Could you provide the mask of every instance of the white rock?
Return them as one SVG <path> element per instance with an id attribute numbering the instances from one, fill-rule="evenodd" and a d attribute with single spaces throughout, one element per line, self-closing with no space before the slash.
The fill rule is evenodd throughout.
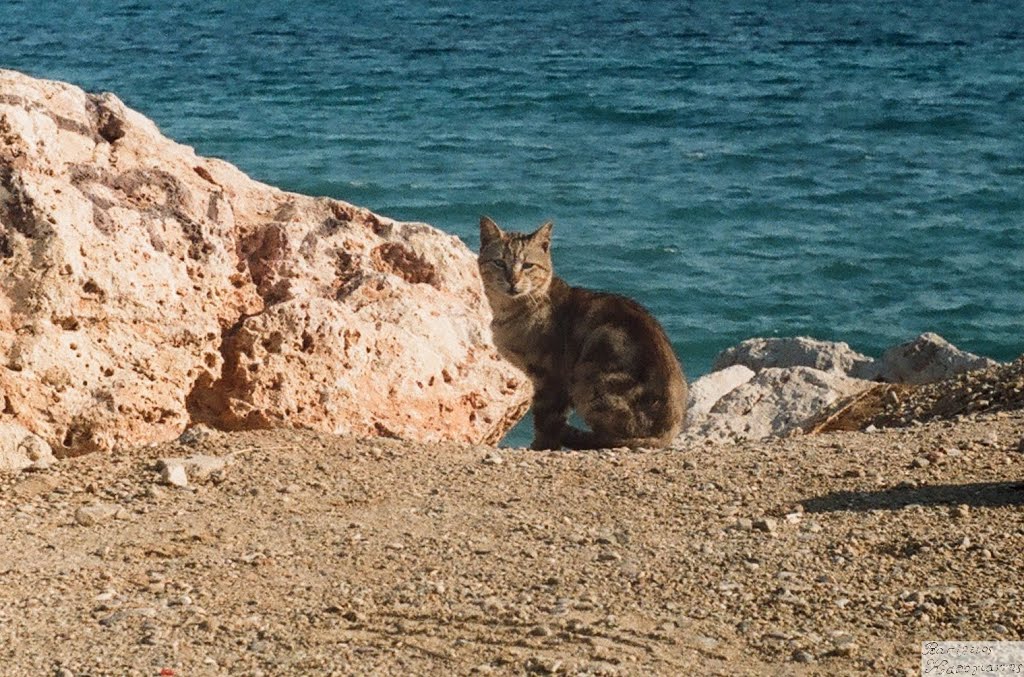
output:
<path id="1" fill-rule="evenodd" d="M 921 384 L 944 380 L 965 372 L 997 366 L 999 363 L 991 359 L 960 350 L 940 336 L 933 333 L 925 333 L 913 340 L 890 348 L 872 365 L 867 365 L 854 374 L 860 377 L 894 383 Z"/>
<path id="2" fill-rule="evenodd" d="M 874 385 L 872 382 L 848 377 L 838 372 L 828 372 L 806 367 L 765 368 L 751 379 L 722 397 L 714 406 L 703 422 L 687 432 L 690 437 L 718 439 L 758 439 L 774 435 L 782 435 L 796 430 L 804 423 L 840 398 L 854 394 Z"/>
<path id="3" fill-rule="evenodd" d="M 83 526 L 90 526 L 107 521 L 115 517 L 121 507 L 117 505 L 102 503 L 92 505 L 79 507 L 75 514 L 75 519 L 77 523 Z"/>
<path id="4" fill-rule="evenodd" d="M 168 475 L 180 477 L 183 472 L 184 476 L 193 481 L 200 482 L 206 481 L 215 473 L 220 473 L 224 471 L 228 462 L 228 458 L 201 454 L 197 454 L 189 457 L 162 458 L 158 460 L 157 467 L 162 473 L 162 477 L 165 482 L 179 486 L 186 486 L 188 479 L 182 484 L 168 480 Z"/>
<path id="5" fill-rule="evenodd" d="M 757 372 L 767 368 L 804 366 L 824 371 L 834 371 L 848 374 L 864 365 L 872 363 L 872 358 L 852 350 L 846 342 L 824 341 L 806 337 L 789 337 L 785 338 L 751 338 L 720 353 L 714 361 L 713 370 L 718 371 L 737 364 L 743 365 Z"/>
<path id="6" fill-rule="evenodd" d="M 0 426 L 0 471 L 17 471 L 31 468 L 44 469 L 56 460 L 49 445 L 41 438 L 18 424 L 4 421 Z"/>
<path id="7" fill-rule="evenodd" d="M 183 465 L 175 463 L 172 464 L 165 464 L 161 469 L 161 479 L 164 483 L 182 488 L 189 486 L 187 473 Z"/>
<path id="8" fill-rule="evenodd" d="M 704 419 L 717 402 L 725 395 L 752 378 L 756 373 L 749 368 L 739 363 L 705 375 L 693 381 L 689 386 L 688 408 L 687 409 L 688 425 L 693 425 Z"/>

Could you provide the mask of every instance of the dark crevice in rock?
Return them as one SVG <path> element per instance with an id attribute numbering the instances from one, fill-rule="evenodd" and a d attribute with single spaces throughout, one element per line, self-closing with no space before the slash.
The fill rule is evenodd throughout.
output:
<path id="1" fill-rule="evenodd" d="M 112 94 L 107 93 L 103 94 L 87 94 L 87 106 L 94 119 L 96 134 L 105 141 L 112 144 L 125 136 L 126 122 L 124 118 L 123 104 Z"/>
<path id="2" fill-rule="evenodd" d="M 364 276 L 359 258 L 340 248 L 336 254 L 335 269 L 334 298 L 340 301 L 347 297 L 362 283 Z"/>
<path id="3" fill-rule="evenodd" d="M 282 425 L 284 421 L 276 420 L 259 409 L 246 409 L 251 398 L 252 379 L 242 358 L 253 357 L 257 336 L 245 328 L 246 321 L 263 313 L 271 306 L 291 298 L 290 288 L 291 284 L 286 268 L 292 254 L 286 227 L 277 221 L 259 226 L 236 241 L 236 253 L 239 259 L 239 271 L 247 272 L 265 306 L 259 313 L 244 314 L 233 324 L 223 330 L 218 350 L 223 361 L 219 377 L 204 371 L 196 381 L 186 399 L 186 408 L 193 424 L 202 423 L 221 430 L 230 431 L 267 428 Z M 263 348 L 273 351 L 276 347 L 265 342 L 273 340 L 265 337 Z"/>
<path id="4" fill-rule="evenodd" d="M 273 305 L 291 299 L 291 283 L 286 268 L 292 254 L 287 232 L 283 224 L 272 222 L 261 227 L 238 241 L 238 256 L 245 264 L 258 293 L 267 306 Z"/>
<path id="5" fill-rule="evenodd" d="M 252 355 L 251 337 L 242 329 L 245 322 L 255 314 L 243 314 L 238 321 L 222 331 L 219 351 L 223 362 L 220 376 L 216 377 L 208 371 L 204 371 L 196 380 L 186 398 L 185 405 L 190 418 L 190 425 L 202 423 L 221 430 L 239 430 L 266 427 L 257 425 L 247 425 L 245 420 L 236 420 L 231 411 L 230 399 L 239 395 L 244 386 L 244 382 L 238 378 L 241 367 L 239 358 L 242 352 Z M 246 341 L 250 344 L 246 350 Z"/>
<path id="6" fill-rule="evenodd" d="M 0 215 L 4 216 L 0 220 L 5 225 L 9 225 L 20 234 L 30 239 L 38 239 L 51 236 L 54 231 L 39 213 L 37 206 L 26 190 L 19 174 L 8 164 L 1 162 L 4 158 L 0 157 L 0 186 L 7 194 L 6 200 L 0 204 Z"/>
<path id="7" fill-rule="evenodd" d="M 349 226 L 354 217 L 351 208 L 336 202 L 330 202 L 329 207 L 331 212 L 331 216 L 326 218 L 321 225 L 321 233 L 324 235 L 332 235 Z"/>
<path id="8" fill-rule="evenodd" d="M 424 283 L 438 288 L 438 276 L 435 266 L 418 254 L 400 243 L 390 242 L 377 246 L 371 253 L 371 258 L 376 268 L 382 272 L 394 274 L 413 284 Z"/>

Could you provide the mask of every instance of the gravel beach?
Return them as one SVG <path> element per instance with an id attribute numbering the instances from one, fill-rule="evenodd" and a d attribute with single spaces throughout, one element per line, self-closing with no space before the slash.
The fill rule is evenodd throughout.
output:
<path id="1" fill-rule="evenodd" d="M 677 451 L 560 453 L 338 438 L 301 431 L 187 434 L 176 443 L 64 460 L 47 470 L 0 477 L 0 661 L 5 675 L 575 674 L 579 675 L 918 674 L 922 640 L 1019 639 L 1024 635 L 1024 452 L 1024 411 L 973 414 L 877 432 L 839 432 L 729 445 L 693 445 Z M 158 458 L 218 457 L 215 464 L 184 463 L 185 479 L 159 467 Z"/>

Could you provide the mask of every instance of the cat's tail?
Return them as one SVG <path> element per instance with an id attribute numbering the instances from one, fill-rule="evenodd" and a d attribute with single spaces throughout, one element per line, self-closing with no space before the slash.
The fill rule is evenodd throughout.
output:
<path id="1" fill-rule="evenodd" d="M 564 447 L 575 450 L 586 450 L 619 448 L 623 447 L 635 449 L 640 448 L 664 448 L 673 440 L 667 436 L 659 437 L 621 438 L 603 435 L 590 431 L 581 430 L 572 426 L 567 425 L 563 431 L 561 440 Z"/>

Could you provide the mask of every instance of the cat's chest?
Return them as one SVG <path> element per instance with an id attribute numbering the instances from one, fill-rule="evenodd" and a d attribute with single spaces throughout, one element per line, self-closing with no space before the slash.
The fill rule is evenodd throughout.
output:
<path id="1" fill-rule="evenodd" d="M 549 312 L 536 312 L 527 316 L 496 318 L 492 324 L 492 331 L 496 345 L 504 357 L 532 377 L 539 367 L 548 372 L 554 360 L 557 342 L 552 325 Z"/>

